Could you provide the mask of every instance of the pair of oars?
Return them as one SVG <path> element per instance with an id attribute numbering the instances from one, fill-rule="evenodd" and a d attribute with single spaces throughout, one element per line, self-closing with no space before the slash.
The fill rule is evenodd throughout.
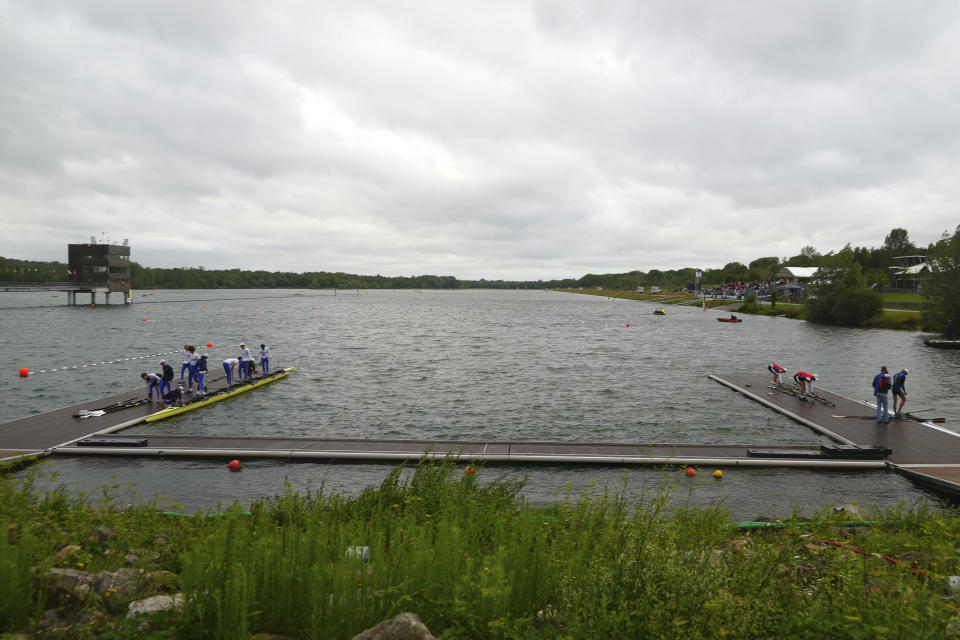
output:
<path id="1" fill-rule="evenodd" d="M 932 418 L 921 418 L 914 414 L 911 413 L 902 415 L 898 417 L 914 420 L 920 422 L 945 423 L 946 419 L 942 417 Z M 838 418 L 859 419 L 868 420 L 875 419 L 874 415 L 866 416 L 842 415 L 833 415 L 832 418 Z M 931 411 L 932 409 L 921 410 L 924 411 Z"/>

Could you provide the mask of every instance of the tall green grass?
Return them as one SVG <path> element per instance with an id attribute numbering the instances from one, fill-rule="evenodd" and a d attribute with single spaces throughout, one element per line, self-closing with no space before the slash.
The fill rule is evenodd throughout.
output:
<path id="1" fill-rule="evenodd" d="M 301 494 L 291 491 L 253 504 L 248 512 L 235 505 L 210 518 L 172 518 L 149 508 L 108 509 L 60 490 L 40 492 L 27 475 L 0 481 L 0 631 L 28 630 L 48 604 L 31 578 L 31 566 L 76 566 L 76 558 L 56 560 L 55 553 L 67 543 L 81 541 L 87 570 L 117 567 L 122 550 L 134 545 L 157 553 L 145 566 L 178 572 L 185 601 L 183 612 L 170 617 L 168 635 L 183 638 L 244 638 L 261 631 L 299 638 L 348 638 L 402 611 L 415 611 L 436 636 L 446 638 L 607 638 L 611 637 L 758 638 L 887 637 L 940 638 L 958 617 L 958 596 L 943 592 L 941 576 L 957 573 L 960 521 L 954 510 L 911 507 L 869 514 L 876 527 L 853 527 L 828 511 L 803 524 L 787 522 L 781 529 L 735 530 L 722 507 L 690 507 L 666 474 L 659 490 L 632 491 L 627 473 L 619 487 L 567 495 L 549 507 L 531 507 L 522 496 L 523 482 L 507 475 L 488 482 L 483 476 L 463 473 L 462 464 L 449 457 L 443 461 L 422 460 L 412 469 L 397 467 L 379 484 L 350 499 L 321 489 Z M 117 530 L 117 539 L 98 545 L 85 538 L 91 527 L 104 522 Z M 822 543 L 839 539 L 845 545 L 899 558 L 900 565 Z M 369 561 L 347 550 L 368 546 Z"/>

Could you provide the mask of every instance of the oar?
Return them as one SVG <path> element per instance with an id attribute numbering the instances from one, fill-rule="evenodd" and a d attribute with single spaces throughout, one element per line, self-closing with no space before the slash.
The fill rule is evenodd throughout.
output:
<path id="1" fill-rule="evenodd" d="M 866 416 L 844 415 L 833 415 L 832 418 L 839 418 L 862 419 L 874 419 L 876 416 Z"/>

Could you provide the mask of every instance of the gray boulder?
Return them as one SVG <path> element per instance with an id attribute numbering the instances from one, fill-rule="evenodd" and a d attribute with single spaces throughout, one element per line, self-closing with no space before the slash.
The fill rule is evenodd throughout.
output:
<path id="1" fill-rule="evenodd" d="M 172 595 L 158 595 L 143 599 L 131 602 L 128 608 L 127 618 L 134 618 L 142 615 L 146 615 L 174 609 L 181 609 L 183 602 L 183 597 L 181 593 L 177 593 Z"/>
<path id="2" fill-rule="evenodd" d="M 370 629 L 366 630 L 355 636 L 352 640 L 437 640 L 415 613 L 401 613 L 390 620 L 385 621 Z"/>

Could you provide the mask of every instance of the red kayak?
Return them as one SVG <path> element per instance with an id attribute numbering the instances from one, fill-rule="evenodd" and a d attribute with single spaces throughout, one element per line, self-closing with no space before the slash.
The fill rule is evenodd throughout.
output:
<path id="1" fill-rule="evenodd" d="M 738 318 L 718 317 L 717 320 L 721 322 L 725 322 L 736 323 L 742 322 L 742 319 Z"/>

